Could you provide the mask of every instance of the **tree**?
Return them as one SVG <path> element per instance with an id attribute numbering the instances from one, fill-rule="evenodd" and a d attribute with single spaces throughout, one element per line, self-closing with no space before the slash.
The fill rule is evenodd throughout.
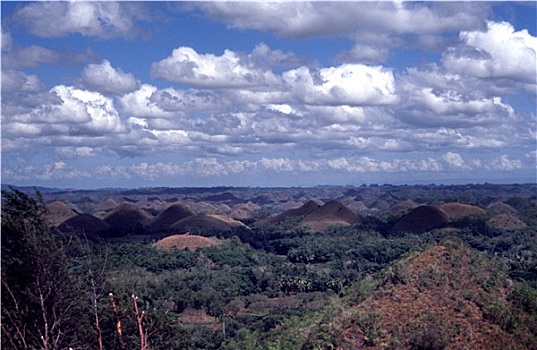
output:
<path id="1" fill-rule="evenodd" d="M 31 197 L 20 191 L 11 188 L 11 191 L 2 191 L 2 273 L 1 277 L 2 287 L 1 299 L 2 303 L 2 347 L 13 349 L 27 349 L 38 348 L 48 350 L 73 347 L 82 332 L 76 328 L 82 326 L 83 322 L 77 321 L 77 293 L 75 281 L 69 273 L 67 252 L 69 241 L 58 236 L 50 230 L 44 216 L 46 209 L 42 196 L 36 192 L 36 198 Z"/>

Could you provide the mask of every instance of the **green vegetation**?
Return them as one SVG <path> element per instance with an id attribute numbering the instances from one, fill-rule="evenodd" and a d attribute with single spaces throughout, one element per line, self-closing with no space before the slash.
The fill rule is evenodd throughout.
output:
<path id="1" fill-rule="evenodd" d="M 466 332 L 462 328 L 502 330 L 500 344 L 510 344 L 510 337 L 517 338 L 519 348 L 531 348 L 537 339 L 537 212 L 519 198 L 511 202 L 524 210 L 520 217 L 528 227 L 515 230 L 492 230 L 486 227 L 487 216 L 465 217 L 454 222 L 451 230 L 434 229 L 420 234 L 406 233 L 391 235 L 388 228 L 401 217 L 394 215 L 365 218 L 353 226 L 329 227 L 325 232 L 317 233 L 296 227 L 299 217 L 277 224 L 248 229 L 240 227 L 225 231 L 198 233 L 219 238 L 222 244 L 204 248 L 167 251 L 158 250 L 148 243 L 87 240 L 77 232 L 65 233 L 50 230 L 44 219 L 45 205 L 38 193 L 34 198 L 16 190 L 2 191 L 2 347 L 13 349 L 250 349 L 319 349 L 369 347 L 420 349 L 443 349 Z M 389 307 L 408 297 L 416 300 L 434 293 L 444 296 L 450 311 L 429 310 L 416 302 L 406 320 L 390 319 Z M 467 318 L 481 316 L 480 325 L 459 325 L 448 317 Z M 377 303 L 384 300 L 382 309 Z"/>

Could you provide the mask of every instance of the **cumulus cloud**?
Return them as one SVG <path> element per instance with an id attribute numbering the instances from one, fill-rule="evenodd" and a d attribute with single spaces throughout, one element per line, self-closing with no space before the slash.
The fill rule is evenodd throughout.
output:
<path id="1" fill-rule="evenodd" d="M 391 70 L 378 66 L 374 67 L 358 64 L 343 64 L 339 66 L 324 68 L 314 71 L 304 67 L 284 72 L 282 77 L 293 96 L 299 102 L 310 104 L 333 105 L 373 105 L 392 104 L 398 101 L 395 91 L 394 76 Z"/>
<path id="2" fill-rule="evenodd" d="M 82 72 L 80 85 L 85 88 L 94 91 L 106 94 L 113 94 L 122 95 L 126 93 L 134 91 L 138 88 L 138 83 L 133 74 L 123 72 L 122 70 L 114 68 L 108 60 L 104 60 L 99 64 L 89 64 Z"/>
<path id="3" fill-rule="evenodd" d="M 27 29 L 32 34 L 41 37 L 60 37 L 72 34 L 78 34 L 103 38 L 122 37 L 131 37 L 139 32 L 136 26 L 137 21 L 149 19 L 148 10 L 144 4 L 140 3 L 119 2 L 87 1 L 77 2 L 40 2 L 27 4 L 15 12 L 13 20 Z"/>
<path id="4" fill-rule="evenodd" d="M 510 171 L 514 170 L 521 169 L 523 168 L 523 164 L 521 160 L 515 159 L 511 160 L 505 153 L 497 158 L 493 159 L 490 168 L 505 171 Z"/>
<path id="5" fill-rule="evenodd" d="M 220 57 L 213 54 L 200 54 L 190 47 L 180 47 L 172 51 L 171 56 L 152 65 L 150 74 L 154 77 L 160 77 L 175 82 L 188 84 L 195 87 L 226 88 L 249 87 L 254 87 L 262 85 L 273 85 L 276 81 L 276 77 L 269 71 L 263 70 L 256 67 L 250 62 L 234 51 L 226 50 Z"/>
<path id="6" fill-rule="evenodd" d="M 3 110 L 2 116 L 3 130 L 3 137 L 7 138 L 9 142 L 3 144 L 15 148 L 19 147 L 22 149 L 31 145 L 39 144 L 48 145 L 52 144 L 59 145 L 63 142 L 77 142 L 82 138 L 93 138 L 103 135 L 115 134 L 125 132 L 125 128 L 114 105 L 112 100 L 98 93 L 82 90 L 67 86 L 59 85 L 47 92 L 26 95 L 26 101 L 29 105 L 25 108 L 14 108 L 8 105 Z M 25 138 L 30 136 L 31 140 Z"/>
<path id="7" fill-rule="evenodd" d="M 506 22 L 496 22 L 488 21 L 486 31 L 462 31 L 459 37 L 466 45 L 452 48 L 443 56 L 443 65 L 451 71 L 481 78 L 508 78 L 534 85 L 536 84 L 537 38 L 529 34 L 527 30 L 515 31 L 512 25 Z"/>
<path id="8" fill-rule="evenodd" d="M 448 152 L 444 154 L 443 158 L 448 164 L 449 165 L 454 168 L 463 169 L 468 168 L 468 166 L 466 165 L 464 160 L 460 154 L 453 152 Z"/>

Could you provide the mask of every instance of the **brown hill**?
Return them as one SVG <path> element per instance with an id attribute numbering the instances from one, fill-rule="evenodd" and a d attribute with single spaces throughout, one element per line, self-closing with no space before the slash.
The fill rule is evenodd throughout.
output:
<path id="1" fill-rule="evenodd" d="M 195 235 L 191 235 L 187 233 L 182 235 L 174 235 L 166 237 L 154 243 L 155 248 L 168 251 L 190 249 L 188 250 L 194 251 L 198 248 L 213 246 L 219 244 L 219 241 L 214 239 Z"/>
<path id="2" fill-rule="evenodd" d="M 231 210 L 228 215 L 231 218 L 239 220 L 242 219 L 247 219 L 252 218 L 255 216 L 255 212 L 260 209 L 261 209 L 261 207 L 251 202 L 247 202 L 249 203 L 243 203 L 235 205 Z"/>
<path id="3" fill-rule="evenodd" d="M 486 225 L 489 228 L 501 230 L 515 230 L 525 228 L 527 225 L 522 221 L 514 216 L 510 214 L 500 214 L 487 221 Z"/>
<path id="4" fill-rule="evenodd" d="M 109 235 L 111 226 L 105 222 L 89 214 L 79 214 L 75 216 L 68 219 L 58 226 L 58 229 L 62 232 L 75 232 L 79 233 L 84 234 L 89 238 L 105 237 Z"/>
<path id="5" fill-rule="evenodd" d="M 502 214 L 514 214 L 518 211 L 511 206 L 505 203 L 501 202 L 495 202 L 486 207 L 491 213 Z"/>
<path id="6" fill-rule="evenodd" d="M 508 297 L 516 287 L 499 265 L 492 262 L 454 238 L 393 264 L 379 275 L 379 279 L 369 284 L 374 286 L 353 309 L 331 319 L 332 324 L 341 326 L 341 330 L 334 326 L 332 331 L 342 340 L 341 349 L 361 348 L 382 349 L 387 348 L 406 349 L 531 349 L 535 345 L 537 320 L 511 301 Z"/>
<path id="7" fill-rule="evenodd" d="M 392 233 L 412 232 L 419 233 L 432 229 L 442 227 L 450 222 L 448 215 L 439 209 L 431 206 L 419 206 L 411 211 L 400 219 L 391 229 Z"/>
<path id="8" fill-rule="evenodd" d="M 416 208 L 418 205 L 413 201 L 409 199 L 403 201 L 401 201 L 397 203 L 390 208 L 390 212 L 395 214 L 407 212 L 411 210 Z"/>
<path id="9" fill-rule="evenodd" d="M 468 216 L 477 215 L 486 215 L 486 211 L 479 207 L 460 203 L 454 202 L 444 204 L 440 205 L 439 209 L 440 209 L 448 215 L 451 220 L 452 220 Z"/>
<path id="10" fill-rule="evenodd" d="M 73 217 L 78 214 L 75 212 L 65 204 L 59 201 L 54 201 L 46 206 L 46 219 L 49 224 L 56 227 L 62 223 L 66 220 Z"/>
<path id="11" fill-rule="evenodd" d="M 113 209 L 118 206 L 118 202 L 111 198 L 108 198 L 99 202 L 94 206 L 94 210 L 97 211 L 108 211 Z"/>
<path id="12" fill-rule="evenodd" d="M 183 204 L 179 203 L 175 203 L 157 215 L 147 226 L 146 230 L 151 233 L 157 232 L 161 230 L 167 229 L 170 225 L 183 219 L 190 216 L 195 215 L 194 211 L 189 207 Z"/>
<path id="13" fill-rule="evenodd" d="M 207 233 L 212 233 L 215 231 L 228 231 L 237 227 L 243 227 L 247 228 L 247 226 L 240 222 L 230 219 L 223 215 L 205 214 L 199 214 L 197 215 L 187 217 L 171 225 L 168 229 L 178 232 Z"/>
<path id="14" fill-rule="evenodd" d="M 320 207 L 321 205 L 314 200 L 310 200 L 298 208 L 292 209 L 287 210 L 275 216 L 267 218 L 258 221 L 253 225 L 257 226 L 261 226 L 267 224 L 272 224 L 276 225 L 290 218 L 295 218 L 304 217 L 310 214 Z"/>
<path id="15" fill-rule="evenodd" d="M 136 205 L 129 203 L 122 203 L 107 214 L 103 219 L 107 223 L 112 227 L 116 235 L 121 236 L 131 234 L 143 234 L 143 229 L 146 224 L 148 224 L 153 217 L 148 213 L 142 209 L 138 208 Z"/>
<path id="16" fill-rule="evenodd" d="M 205 202 L 198 202 L 190 204 L 191 209 L 197 214 L 223 214 L 222 211 L 215 206 L 209 203 Z"/>
<path id="17" fill-rule="evenodd" d="M 340 225 L 347 226 L 359 222 L 359 216 L 351 210 L 338 201 L 330 201 L 324 205 L 315 209 L 315 210 L 306 216 L 299 224 L 301 226 L 306 226 L 315 231 L 322 231 L 328 227 L 334 225 Z"/>

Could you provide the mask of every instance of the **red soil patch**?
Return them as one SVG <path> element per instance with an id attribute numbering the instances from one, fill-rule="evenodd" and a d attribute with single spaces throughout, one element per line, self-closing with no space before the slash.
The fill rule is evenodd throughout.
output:
<path id="1" fill-rule="evenodd" d="M 188 250 L 194 251 L 198 248 L 208 247 L 213 246 L 219 244 L 219 241 L 210 238 L 194 235 L 186 234 L 181 235 L 174 235 L 166 237 L 153 244 L 155 248 L 164 250 L 168 251 L 190 249 Z"/>

